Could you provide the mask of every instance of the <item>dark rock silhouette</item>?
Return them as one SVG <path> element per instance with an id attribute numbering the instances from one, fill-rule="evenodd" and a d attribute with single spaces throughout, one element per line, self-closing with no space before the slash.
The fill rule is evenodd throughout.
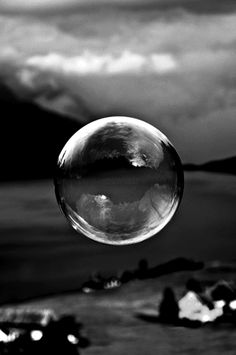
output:
<path id="1" fill-rule="evenodd" d="M 162 300 L 159 306 L 159 321 L 160 321 L 164 323 L 176 323 L 178 320 L 179 312 L 179 308 L 178 303 L 175 297 L 174 291 L 170 287 L 166 287 L 164 291 Z"/>
<path id="2" fill-rule="evenodd" d="M 211 293 L 211 298 L 215 301 L 219 300 L 223 300 L 227 303 L 228 303 L 236 298 L 236 293 L 235 291 L 228 282 L 223 281 L 219 281 L 213 286 L 210 293 Z"/>
<path id="3" fill-rule="evenodd" d="M 163 264 L 158 265 L 152 268 L 150 268 L 148 274 L 150 278 L 159 276 L 171 273 L 176 272 L 187 270 L 193 271 L 202 269 L 204 267 L 204 263 L 202 262 L 197 262 L 193 260 L 179 257 Z"/>
<path id="4" fill-rule="evenodd" d="M 86 293 L 107 289 L 105 286 L 111 282 L 114 282 L 118 285 L 115 287 L 120 287 L 124 284 L 137 279 L 142 280 L 154 278 L 171 273 L 187 270 L 192 271 L 201 269 L 204 267 L 204 263 L 194 261 L 190 259 L 181 258 L 177 258 L 168 262 L 149 268 L 148 263 L 146 259 L 142 259 L 139 261 L 137 269 L 131 270 L 126 270 L 122 273 L 120 277 L 115 276 L 107 278 L 103 278 L 101 275 L 91 278 L 83 284 L 81 290 Z"/>
<path id="5" fill-rule="evenodd" d="M 148 261 L 145 259 L 141 259 L 138 264 L 138 267 L 136 271 L 135 269 L 135 275 L 137 279 L 142 279 L 140 280 L 147 278 L 148 276 L 149 270 Z"/>

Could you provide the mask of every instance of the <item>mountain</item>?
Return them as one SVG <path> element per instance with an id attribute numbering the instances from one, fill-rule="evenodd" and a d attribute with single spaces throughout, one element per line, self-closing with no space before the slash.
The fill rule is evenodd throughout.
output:
<path id="1" fill-rule="evenodd" d="M 199 171 L 214 172 L 230 174 L 236 175 L 236 155 L 235 157 L 231 157 L 220 160 L 213 161 L 198 165 L 192 164 L 185 164 L 184 166 L 184 170 L 189 171 Z"/>
<path id="2" fill-rule="evenodd" d="M 82 126 L 79 122 L 65 116 L 48 111 L 30 102 L 18 100 L 9 89 L 0 83 L 0 108 L 1 112 L 0 127 L 0 142 L 1 160 L 0 181 L 7 181 L 48 178 L 52 178 L 58 155 L 66 142 Z M 200 165 L 190 164 L 184 164 L 184 171 L 201 171 L 225 173 L 236 175 L 236 156 L 224 159 L 205 163 Z"/>
<path id="3" fill-rule="evenodd" d="M 0 181 L 16 180 L 35 179 L 52 177 L 58 156 L 65 143 L 81 126 L 79 123 L 69 118 L 44 110 L 33 104 L 28 102 L 18 100 L 5 86 L 0 85 L 0 108 L 1 112 L 0 127 L 0 142 L 1 160 Z"/>

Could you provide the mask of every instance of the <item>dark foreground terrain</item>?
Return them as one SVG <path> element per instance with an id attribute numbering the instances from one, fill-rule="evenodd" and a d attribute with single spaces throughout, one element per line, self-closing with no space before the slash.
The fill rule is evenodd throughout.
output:
<path id="1" fill-rule="evenodd" d="M 137 314 L 143 311 L 157 314 L 158 305 L 162 296 L 162 291 L 165 286 L 170 285 L 174 288 L 177 296 L 181 297 L 184 290 L 183 284 L 194 273 L 182 272 L 152 280 L 130 282 L 117 290 L 100 291 L 89 295 L 81 293 L 61 296 L 57 296 L 20 304 L 19 307 L 29 309 L 51 308 L 59 314 L 70 313 L 75 315 L 78 321 L 82 322 L 84 326 L 84 332 L 91 342 L 91 346 L 86 349 L 81 350 L 81 354 L 94 355 L 148 355 L 159 354 L 163 355 L 176 354 L 182 355 L 197 354 L 206 355 L 235 354 L 236 340 L 236 327 L 228 325 L 214 325 L 207 324 L 197 328 L 176 327 L 167 325 L 146 322 L 138 318 Z M 205 281 L 223 279 L 230 280 L 235 279 L 235 273 L 226 273 L 211 267 L 202 271 L 197 272 L 193 275 Z"/>
<path id="2" fill-rule="evenodd" d="M 81 352 L 85 354 L 119 355 L 128 354 L 132 355 L 175 354 L 187 355 L 192 354 L 235 354 L 236 342 L 236 331 L 235 327 L 221 326 L 214 328 L 208 325 L 196 329 L 168 326 L 146 322 L 137 317 L 137 313 L 147 310 L 156 313 L 164 286 L 171 286 L 179 298 L 183 292 L 186 280 L 194 275 L 207 282 L 222 279 L 235 281 L 235 253 L 236 241 L 235 237 L 236 225 L 235 215 L 236 195 L 236 177 L 228 175 L 201 173 L 187 173 L 184 197 L 181 205 L 176 215 L 169 225 L 157 236 L 143 243 L 125 247 L 115 247 L 99 244 L 79 235 L 68 226 L 56 205 L 52 181 L 29 182 L 2 184 L 0 188 L 0 262 L 1 266 L 0 281 L 0 299 L 3 308 L 13 303 L 16 307 L 51 308 L 60 314 L 69 313 L 76 315 L 78 321 L 82 322 L 92 345 Z M 205 261 L 205 269 L 199 271 L 180 272 L 148 280 L 138 280 L 130 282 L 117 289 L 86 294 L 77 291 L 90 276 L 98 272 L 104 276 L 121 274 L 125 269 L 134 269 L 141 258 L 146 258 L 150 266 L 161 264 L 179 256 Z M 35 297 L 34 301 L 26 300 Z M 51 296 L 39 298 L 51 294 Z"/>

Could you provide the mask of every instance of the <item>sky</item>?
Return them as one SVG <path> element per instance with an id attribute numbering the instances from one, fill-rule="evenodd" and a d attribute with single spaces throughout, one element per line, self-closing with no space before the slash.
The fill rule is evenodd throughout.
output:
<path id="1" fill-rule="evenodd" d="M 199 163 L 236 154 L 236 3 L 232 0 L 221 1 L 213 0 L 57 0 L 0 0 L 0 82 L 8 86 L 20 98 L 29 100 L 49 110 L 64 114 L 85 124 L 93 119 L 114 115 L 135 117 L 148 122 L 163 131 L 173 143 L 184 162 Z"/>

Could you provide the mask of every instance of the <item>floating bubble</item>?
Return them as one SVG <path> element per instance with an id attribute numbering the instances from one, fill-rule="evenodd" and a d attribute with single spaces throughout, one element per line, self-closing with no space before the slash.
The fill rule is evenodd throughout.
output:
<path id="1" fill-rule="evenodd" d="M 93 122 L 87 125 L 74 134 L 66 144 L 59 156 L 55 181 L 55 189 L 58 202 L 67 219 L 75 230 L 96 241 L 108 244 L 119 245 L 136 243 L 151 237 L 160 231 L 172 218 L 180 202 L 183 190 L 183 173 L 180 160 L 174 148 L 165 136 L 156 128 L 140 120 L 127 117 L 108 117 Z"/>

